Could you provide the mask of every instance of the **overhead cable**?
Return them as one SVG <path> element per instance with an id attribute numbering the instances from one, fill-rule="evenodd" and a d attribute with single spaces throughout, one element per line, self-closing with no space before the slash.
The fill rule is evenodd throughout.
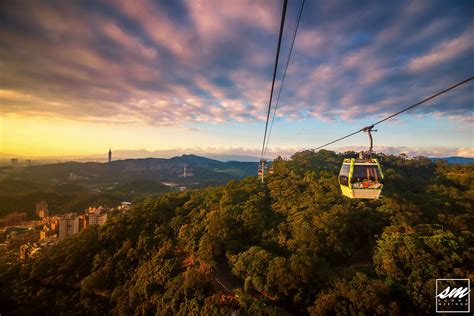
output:
<path id="1" fill-rule="evenodd" d="M 266 139 L 269 120 L 272 100 L 275 81 L 276 73 L 277 71 L 280 52 L 281 45 L 285 19 L 287 4 L 287 0 L 283 0 L 283 6 L 280 27 L 279 36 L 277 49 L 274 67 L 272 82 L 269 102 L 268 107 L 265 129 L 262 148 L 260 160 L 262 160 L 264 152 Z"/>
<path id="2" fill-rule="evenodd" d="M 264 152 L 264 156 L 267 151 L 268 146 L 275 118 L 279 103 L 282 90 L 285 80 L 287 71 L 291 57 L 295 41 L 303 10 L 305 2 L 305 0 L 302 0 L 301 6 L 299 12 L 295 28 L 294 30 L 292 42 L 289 53 L 286 63 L 284 72 L 281 83 L 279 89 L 276 102 L 275 103 L 273 114 L 268 135 L 266 142 Z"/>
<path id="3" fill-rule="evenodd" d="M 344 139 L 352 136 L 359 133 L 371 128 L 398 115 L 426 102 L 439 96 L 464 84 L 474 79 L 474 77 L 470 77 L 441 91 L 414 104 L 387 117 L 359 130 L 347 135 L 332 141 L 313 149 L 315 151 L 332 144 Z"/>

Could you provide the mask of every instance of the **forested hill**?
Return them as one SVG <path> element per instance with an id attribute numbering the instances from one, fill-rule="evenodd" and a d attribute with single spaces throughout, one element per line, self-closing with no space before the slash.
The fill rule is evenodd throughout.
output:
<path id="1" fill-rule="evenodd" d="M 266 184 L 260 183 L 256 177 L 230 182 L 225 186 L 167 194 L 158 198 L 146 200 L 129 212 L 115 214 L 105 226 L 87 230 L 51 248 L 39 258 L 22 266 L 1 267 L 1 313 L 57 314 L 186 315 L 227 315 L 237 309 L 240 315 L 331 314 L 433 314 L 435 310 L 435 278 L 473 278 L 474 165 L 449 165 L 444 161 L 433 162 L 426 158 L 405 160 L 392 156 L 379 156 L 386 177 L 383 198 L 375 201 L 351 200 L 341 196 L 336 177 L 343 156 L 325 150 L 317 152 L 299 152 L 287 161 L 277 159 L 274 163 L 275 173 L 269 176 Z"/>
<path id="2" fill-rule="evenodd" d="M 80 211 L 90 206 L 103 205 L 113 207 L 122 201 L 141 201 L 144 196 L 154 195 L 172 191 L 178 191 L 178 187 L 195 188 L 205 187 L 211 185 L 222 185 L 233 179 L 239 179 L 256 174 L 258 163 L 254 162 L 239 162 L 233 161 L 223 162 L 194 155 L 185 155 L 168 159 L 155 158 L 118 160 L 107 163 L 90 163 L 70 162 L 24 167 L 0 167 L 0 217 L 15 211 L 23 211 L 28 213 L 29 218 L 34 218 L 36 202 L 43 200 L 47 201 L 51 212 L 55 214 L 74 211 Z M 183 173 L 186 167 L 186 175 Z"/>
<path id="3" fill-rule="evenodd" d="M 68 162 L 53 164 L 33 166 L 15 169 L 14 173 L 7 173 L 11 168 L 4 168 L 0 171 L 17 179 L 39 183 L 64 182 L 76 182 L 88 184 L 124 182 L 139 179 L 143 179 L 159 181 L 172 181 L 184 185 L 192 181 L 204 185 L 215 184 L 225 184 L 228 180 L 253 175 L 257 167 L 257 162 L 238 162 L 234 161 L 224 162 L 194 155 L 184 155 L 179 157 L 174 157 L 169 159 L 161 158 L 128 159 L 113 161 L 109 163 L 101 163 L 89 162 L 85 163 L 75 162 Z M 183 178 L 185 166 L 187 173 L 187 178 Z"/>

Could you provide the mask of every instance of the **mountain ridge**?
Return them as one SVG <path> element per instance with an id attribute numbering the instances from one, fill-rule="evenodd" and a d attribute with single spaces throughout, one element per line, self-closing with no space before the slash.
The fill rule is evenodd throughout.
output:
<path id="1" fill-rule="evenodd" d="M 248 161 L 253 162 L 258 162 L 260 158 L 258 156 L 234 154 L 223 154 L 206 152 L 198 153 L 194 153 L 188 150 L 159 150 L 155 151 L 139 150 L 114 150 L 112 154 L 113 159 L 121 159 L 119 160 L 129 159 L 164 158 L 165 159 L 187 155 L 195 155 L 225 162 L 228 161 L 237 161 L 244 162 Z M 19 159 L 41 161 L 52 161 L 50 162 L 60 161 L 97 162 L 107 162 L 107 154 L 106 152 L 98 154 L 82 155 L 62 155 L 44 156 L 22 155 L 0 152 L 0 159 L 13 159 L 11 158 Z"/>
<path id="2" fill-rule="evenodd" d="M 116 182 L 133 181 L 140 179 L 154 180 L 160 182 L 165 181 L 187 186 L 192 182 L 201 185 L 224 184 L 229 180 L 236 178 L 242 178 L 256 174 L 257 162 L 240 162 L 234 161 L 224 162 L 200 156 L 190 154 L 169 158 L 147 158 L 114 160 L 109 163 L 93 162 L 78 162 L 72 161 L 39 165 L 34 165 L 17 168 L 6 167 L 0 168 L 0 174 L 4 178 L 16 178 L 39 183 L 48 183 L 52 181 L 61 182 L 80 182 L 90 184 L 103 182 L 112 184 Z M 186 167 L 186 175 L 184 170 Z"/>

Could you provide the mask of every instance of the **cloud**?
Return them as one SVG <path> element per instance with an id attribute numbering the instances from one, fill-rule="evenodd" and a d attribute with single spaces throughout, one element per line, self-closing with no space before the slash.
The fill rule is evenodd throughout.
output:
<path id="1" fill-rule="evenodd" d="M 111 39 L 115 41 L 122 47 L 132 52 L 138 52 L 143 58 L 153 61 L 157 56 L 157 50 L 152 47 L 149 47 L 143 44 L 139 39 L 128 34 L 118 25 L 114 22 L 108 22 L 103 25 L 102 29 L 103 33 Z"/>
<path id="2" fill-rule="evenodd" d="M 453 156 L 474 157 L 474 150 L 471 148 L 458 148 L 438 146 L 439 147 L 420 147 L 398 146 L 378 146 L 375 151 L 389 155 L 399 155 L 400 153 L 404 153 L 411 157 L 425 156 L 426 157 L 448 157 Z M 178 148 L 173 150 L 173 155 L 179 154 L 218 155 L 236 155 L 260 157 L 261 149 L 257 148 L 229 147 L 192 147 L 190 148 Z M 306 150 L 306 148 L 298 147 L 281 147 L 269 149 L 266 155 L 267 158 L 273 159 L 279 156 L 286 158 L 290 158 L 294 153 Z M 336 152 L 340 153 L 348 151 L 354 151 L 358 152 L 363 150 L 367 150 L 367 148 L 362 146 L 346 147 L 337 147 L 333 149 Z M 162 151 L 151 151 L 148 153 L 155 153 L 154 156 L 159 156 Z"/>
<path id="3" fill-rule="evenodd" d="M 431 68 L 450 61 L 460 55 L 469 52 L 472 58 L 472 53 L 474 53 L 474 45 L 472 40 L 474 35 L 474 32 L 465 32 L 465 33 L 453 39 L 441 43 L 435 47 L 427 54 L 415 57 L 408 63 L 408 70 L 414 72 L 419 72 L 428 70 Z"/>
<path id="4" fill-rule="evenodd" d="M 432 147 L 419 147 L 397 146 L 378 146 L 373 149 L 377 152 L 386 154 L 391 155 L 399 155 L 400 153 L 404 153 L 411 157 L 425 156 L 426 157 L 448 157 L 455 156 L 470 157 L 474 157 L 474 149 L 466 147 L 459 148 L 438 146 Z M 354 151 L 358 152 L 367 150 L 367 147 L 359 146 L 354 146 L 352 147 L 346 146 L 344 147 L 339 147 L 335 149 L 337 152 Z"/>
<path id="5" fill-rule="evenodd" d="M 253 122 L 263 120 L 268 100 L 281 6 L 279 2 L 232 1 L 105 1 L 77 3 L 20 1 L 3 4 L 0 9 L 0 91 L 0 114 L 35 117 L 57 117 L 95 122 L 165 126 L 186 125 L 197 123 Z M 329 2 L 311 2 L 306 5 L 277 115 L 291 121 L 313 117 L 324 121 L 357 119 L 382 116 L 400 109 L 469 76 L 474 64 L 472 57 L 473 46 L 472 1 L 419 1 L 403 3 L 352 3 L 333 1 Z M 463 88 L 429 104 L 416 113 L 434 113 L 457 121 L 472 117 L 472 82 L 471 89 Z M 284 65 L 298 8 L 290 2 L 280 68 Z"/>

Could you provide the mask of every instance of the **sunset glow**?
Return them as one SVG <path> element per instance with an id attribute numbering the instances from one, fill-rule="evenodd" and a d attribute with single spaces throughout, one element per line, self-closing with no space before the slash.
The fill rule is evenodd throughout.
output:
<path id="1" fill-rule="evenodd" d="M 181 2 L 109 1 L 67 3 L 16 1 L 3 4 L 0 10 L 0 74 L 1 153 L 34 156 L 98 154 L 110 148 L 125 149 L 216 148 L 225 151 L 235 147 L 242 151 L 258 152 L 263 135 L 281 6 L 279 2 L 229 1 L 185 1 Z M 473 1 L 413 1 L 405 4 L 380 2 L 369 6 L 336 1 L 316 2 L 310 1 L 304 11 L 270 143 L 273 152 L 312 148 L 396 111 L 471 75 L 474 68 L 473 49 Z M 387 147 L 402 148 L 434 155 L 465 153 L 473 144 L 472 114 L 473 84 L 469 84 L 381 127 L 376 137 L 376 151 Z M 295 3 L 289 3 L 280 70 L 287 55 L 298 7 Z M 366 138 L 360 137 L 345 141 L 332 149 L 366 145 Z"/>

